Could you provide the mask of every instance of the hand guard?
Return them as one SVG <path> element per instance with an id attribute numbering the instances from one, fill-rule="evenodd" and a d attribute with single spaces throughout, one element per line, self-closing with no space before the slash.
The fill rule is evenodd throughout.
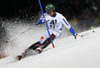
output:
<path id="1" fill-rule="evenodd" d="M 79 38 L 81 36 L 77 34 L 75 34 L 73 35 L 75 39 Z"/>

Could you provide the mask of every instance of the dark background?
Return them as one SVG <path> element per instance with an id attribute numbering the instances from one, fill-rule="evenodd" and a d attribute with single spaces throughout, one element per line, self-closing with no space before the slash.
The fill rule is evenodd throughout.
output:
<path id="1" fill-rule="evenodd" d="M 0 4 L 0 17 L 6 17 L 10 18 L 8 17 L 18 16 L 22 14 L 29 12 L 28 11 L 37 12 L 39 10 L 38 6 L 39 8 L 38 4 L 38 0 L 0 0 L 1 1 Z M 29 8 L 30 10 L 28 10 Z M 32 9 L 30 9 L 30 8 L 31 8 Z M 35 11 L 33 11 L 33 10 L 34 10 Z"/>
<path id="2" fill-rule="evenodd" d="M 38 0 L 0 0 L 0 18 L 5 18 L 3 17 L 9 18 L 14 17 L 18 17 L 18 16 L 22 17 L 27 14 L 29 16 L 35 15 L 34 14 L 39 12 L 40 10 L 39 3 L 38 5 Z M 99 8 L 99 0 L 41 0 L 41 2 L 44 10 L 44 6 L 48 3 L 51 3 L 55 5 L 56 9 L 56 11 L 57 11 L 63 14 L 63 15 L 68 17 L 69 18 L 75 15 L 76 16 L 80 14 L 85 10 L 88 9 L 92 11 L 90 12 L 94 12 L 98 13 L 100 11 L 98 10 L 95 11 L 92 7 L 95 6 L 98 8 Z"/>

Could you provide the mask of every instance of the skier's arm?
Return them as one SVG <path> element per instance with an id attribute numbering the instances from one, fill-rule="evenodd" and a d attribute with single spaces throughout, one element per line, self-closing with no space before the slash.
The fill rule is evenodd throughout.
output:
<path id="1" fill-rule="evenodd" d="M 80 36 L 79 34 L 78 36 L 77 32 L 76 34 L 73 28 L 71 26 L 69 30 L 71 33 L 72 33 L 75 39 Z"/>
<path id="2" fill-rule="evenodd" d="M 37 23 L 39 24 L 43 24 L 44 23 L 44 19 L 43 16 L 41 16 Z M 44 14 L 46 22 L 49 20 L 50 20 L 51 17 L 49 16 L 45 13 Z"/>
<path id="3" fill-rule="evenodd" d="M 75 32 L 73 28 L 72 29 L 72 25 L 69 30 L 74 36 L 75 34 Z"/>
<path id="4" fill-rule="evenodd" d="M 75 39 L 81 35 L 76 34 L 73 28 L 72 27 L 64 17 L 63 20 L 64 22 L 63 23 L 68 30 L 72 33 Z"/>
<path id="5" fill-rule="evenodd" d="M 74 35 L 75 35 L 75 32 L 73 28 L 72 27 L 64 17 L 63 19 L 63 23 L 66 28 Z"/>
<path id="6" fill-rule="evenodd" d="M 41 16 L 37 23 L 39 24 L 43 24 L 44 22 L 43 16 Z"/>

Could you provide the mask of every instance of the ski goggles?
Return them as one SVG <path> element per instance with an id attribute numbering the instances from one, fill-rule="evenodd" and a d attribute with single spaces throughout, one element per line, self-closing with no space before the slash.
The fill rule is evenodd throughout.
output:
<path id="1" fill-rule="evenodd" d="M 46 10 L 47 14 L 49 14 L 49 12 L 54 12 L 54 10 L 53 9 L 50 9 Z"/>

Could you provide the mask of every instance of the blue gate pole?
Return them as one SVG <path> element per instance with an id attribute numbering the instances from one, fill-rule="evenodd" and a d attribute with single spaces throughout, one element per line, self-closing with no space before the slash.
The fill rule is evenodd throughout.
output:
<path id="1" fill-rule="evenodd" d="M 49 28 L 46 22 L 45 18 L 42 7 L 40 0 L 38 0 L 40 7 L 44 20 L 45 24 L 47 28 L 47 31 L 51 41 L 53 48 L 55 47 L 53 43 L 52 39 L 50 35 Z"/>

